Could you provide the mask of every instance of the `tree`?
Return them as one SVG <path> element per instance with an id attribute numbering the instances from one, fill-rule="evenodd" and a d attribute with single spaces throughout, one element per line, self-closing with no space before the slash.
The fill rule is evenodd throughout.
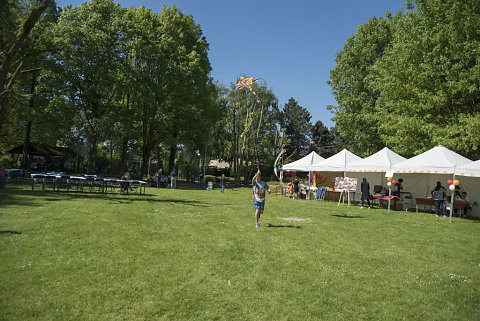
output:
<path id="1" fill-rule="evenodd" d="M 299 105 L 297 101 L 292 97 L 284 106 L 282 113 L 281 125 L 285 130 L 285 136 L 290 140 L 290 144 L 286 148 L 288 156 L 295 152 L 301 157 L 305 156 L 308 152 L 310 147 L 311 123 L 310 124 L 311 116 L 307 109 Z"/>
<path id="2" fill-rule="evenodd" d="M 346 43 L 336 56 L 336 66 L 330 73 L 330 84 L 338 106 L 327 106 L 335 112 L 334 120 L 339 133 L 356 141 L 356 145 L 350 147 L 354 152 L 364 155 L 369 155 L 381 149 L 384 145 L 379 135 L 377 121 L 375 117 L 375 105 L 380 93 L 372 87 L 369 77 L 377 60 L 381 58 L 392 41 L 392 25 L 394 20 L 388 13 L 388 18 L 372 18 L 365 24 L 358 27 L 356 33 L 347 39 Z"/>
<path id="3" fill-rule="evenodd" d="M 267 165 L 272 157 L 273 151 L 279 149 L 278 143 L 279 139 L 275 136 L 278 126 L 279 113 L 278 108 L 278 101 L 272 91 L 268 89 L 267 84 L 256 83 L 252 86 L 260 98 L 260 102 L 256 102 L 256 97 L 247 90 L 240 90 L 235 93 L 235 84 L 231 83 L 229 91 L 220 90 L 220 105 L 224 110 L 223 116 L 216 131 L 220 135 L 215 137 L 215 145 L 219 145 L 219 141 L 225 148 L 220 154 L 223 158 L 231 161 L 233 165 L 233 170 L 236 184 L 240 184 L 242 175 L 246 183 L 249 179 L 254 168 L 273 168 L 273 161 L 271 161 L 271 165 Z"/>
<path id="4" fill-rule="evenodd" d="M 161 118 L 162 135 L 163 141 L 170 151 L 169 167 L 170 171 L 174 165 L 177 150 L 180 144 L 197 146 L 202 149 L 211 133 L 211 128 L 218 118 L 218 107 L 215 103 L 217 94 L 216 89 L 210 76 L 211 67 L 208 57 L 208 43 L 202 33 L 201 26 L 195 23 L 192 16 L 184 15 L 176 6 L 164 7 L 160 17 L 163 23 L 160 41 L 166 56 L 168 58 L 164 83 L 166 96 L 162 104 L 163 114 Z"/>
<path id="5" fill-rule="evenodd" d="M 75 8 L 68 7 L 62 12 L 59 22 L 50 32 L 50 37 L 54 40 L 50 60 L 54 67 L 45 77 L 50 77 L 50 83 L 54 83 L 59 86 L 55 94 L 61 109 L 71 112 L 70 117 L 77 120 L 76 128 L 86 136 L 89 145 L 88 162 L 88 171 L 93 172 L 95 168 L 95 161 L 98 144 L 104 139 L 104 129 L 111 125 L 104 116 L 113 108 L 118 86 L 119 63 L 118 58 L 122 56 L 120 44 L 119 22 L 123 12 L 121 7 L 110 0 L 94 0 Z"/>
<path id="6" fill-rule="evenodd" d="M 30 10 L 21 27 L 16 24 L 15 18 L 18 14 L 19 8 L 11 2 L 6 0 L 1 2 L 0 11 L 0 18 L 2 19 L 0 56 L 1 60 L 0 75 L 0 131 L 7 115 L 8 107 L 8 98 L 16 81 L 27 65 L 26 61 L 28 57 L 28 50 L 26 50 L 29 46 L 33 46 L 36 40 L 35 37 L 30 37 L 32 30 L 43 13 L 53 1 L 51 0 L 44 0 Z M 17 36 L 11 37 L 12 33 Z"/>
<path id="7" fill-rule="evenodd" d="M 374 67 L 375 74 L 372 83 L 376 90 L 382 93 L 376 104 L 377 113 L 376 117 L 381 139 L 388 145 L 405 156 L 411 156 L 441 144 L 465 155 L 476 158 L 480 157 L 480 86 L 480 64 L 478 63 L 480 55 L 480 1 L 461 1 L 419 0 L 411 3 L 416 5 L 417 11 L 410 12 L 396 24 L 395 34 L 392 46 Z"/>
<path id="8" fill-rule="evenodd" d="M 311 150 L 316 152 L 323 157 L 327 158 L 335 154 L 334 149 L 335 151 L 334 140 L 335 138 L 328 128 L 320 121 L 317 121 L 312 127 L 312 134 L 311 132 L 312 141 Z"/>
<path id="9" fill-rule="evenodd" d="M 480 5 L 479 1 L 439 0 L 407 1 L 408 13 L 380 19 L 373 18 L 366 24 L 359 27 L 356 34 L 348 39 L 344 47 L 337 55 L 337 66 L 331 72 L 331 85 L 339 106 L 329 106 L 335 113 L 335 120 L 340 134 L 356 141 L 352 149 L 360 155 L 371 154 L 385 145 L 408 158 L 440 144 L 471 158 L 478 158 L 480 154 L 480 115 L 479 111 L 480 95 L 480 68 L 478 61 L 480 54 Z"/>

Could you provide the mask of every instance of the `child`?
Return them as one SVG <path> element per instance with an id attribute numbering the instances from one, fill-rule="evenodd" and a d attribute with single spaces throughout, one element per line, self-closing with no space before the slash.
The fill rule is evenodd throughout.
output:
<path id="1" fill-rule="evenodd" d="M 265 182 L 261 180 L 261 174 L 259 169 L 252 179 L 253 191 L 253 204 L 255 209 L 255 213 L 256 227 L 260 227 L 259 221 L 260 217 L 264 210 L 265 200 L 265 192 L 269 190 L 269 186 Z"/>

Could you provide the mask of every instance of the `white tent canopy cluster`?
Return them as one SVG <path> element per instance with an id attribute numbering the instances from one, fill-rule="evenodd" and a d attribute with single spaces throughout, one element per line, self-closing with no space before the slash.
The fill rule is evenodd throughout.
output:
<path id="1" fill-rule="evenodd" d="M 447 180 L 454 178 L 459 179 L 462 190 L 466 191 L 472 204 L 475 200 L 480 204 L 480 160 L 474 162 L 442 146 L 438 146 L 407 160 L 386 147 L 374 154 L 363 159 L 345 149 L 338 153 L 326 159 L 313 152 L 301 159 L 282 167 L 282 171 L 329 172 L 343 172 L 344 176 L 356 178 L 360 180 L 364 177 L 369 181 L 371 189 L 375 185 L 386 185 L 385 172 L 393 172 L 394 179 L 403 178 L 404 191 L 412 192 L 413 198 L 430 196 L 430 192 L 439 180 L 448 190 Z M 472 209 L 472 215 L 480 216 L 480 207 L 475 205 Z M 359 193 L 359 186 L 356 191 Z"/>

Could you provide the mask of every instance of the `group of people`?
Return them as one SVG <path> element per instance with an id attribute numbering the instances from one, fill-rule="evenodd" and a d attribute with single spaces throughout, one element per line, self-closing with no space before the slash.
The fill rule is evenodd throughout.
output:
<path id="1" fill-rule="evenodd" d="M 399 178 L 391 187 L 391 195 L 394 202 L 394 207 L 398 210 L 400 206 L 400 202 L 399 201 L 401 197 L 401 193 L 403 189 L 403 178 Z M 365 176 L 362 180 L 361 187 L 361 199 L 360 208 L 363 208 L 365 199 L 367 201 L 369 210 L 371 208 L 370 203 L 370 187 L 368 182 Z"/>
<path id="2" fill-rule="evenodd" d="M 453 204 L 448 203 L 448 199 L 446 193 L 446 189 L 442 185 L 440 181 L 437 181 L 436 186 L 431 192 L 431 194 L 435 201 L 435 211 L 436 217 L 439 217 L 440 215 L 447 216 L 447 206 L 453 206 Z M 464 201 L 470 203 L 470 201 L 465 191 L 462 192 L 459 186 L 455 186 L 454 195 L 454 200 Z M 468 208 L 469 207 L 465 207 L 463 213 L 464 216 L 467 216 Z M 457 214 L 458 212 L 455 208 L 454 212 Z"/>
<path id="3" fill-rule="evenodd" d="M 153 183 L 156 187 L 169 187 L 173 189 L 175 189 L 177 184 L 177 179 L 178 173 L 176 169 L 177 168 L 173 168 L 169 175 L 166 178 L 163 174 L 163 172 L 161 169 L 155 173 L 152 184 Z"/>

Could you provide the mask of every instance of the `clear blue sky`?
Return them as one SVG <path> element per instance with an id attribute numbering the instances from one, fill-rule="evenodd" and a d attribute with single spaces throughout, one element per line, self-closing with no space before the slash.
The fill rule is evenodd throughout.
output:
<path id="1" fill-rule="evenodd" d="M 212 77 L 227 86 L 241 75 L 263 78 L 278 98 L 281 108 L 291 96 L 302 106 L 308 109 L 312 116 L 312 124 L 319 120 L 329 127 L 334 125 L 330 118 L 334 115 L 327 110 L 326 105 L 336 105 L 330 86 L 326 83 L 335 64 L 335 54 L 341 49 L 347 38 L 355 33 L 358 25 L 366 23 L 373 16 L 384 17 L 386 11 L 395 13 L 404 6 L 405 0 L 332 0 L 328 1 L 314 0 L 268 0 L 246 1 L 216 0 L 122 0 L 117 2 L 126 7 L 143 5 L 159 13 L 164 5 L 175 5 L 181 9 L 184 14 L 192 15 L 196 23 L 201 25 L 204 34 L 210 45 L 209 57 L 212 68 Z M 70 4 L 77 6 L 85 1 L 57 0 L 59 6 Z"/>

